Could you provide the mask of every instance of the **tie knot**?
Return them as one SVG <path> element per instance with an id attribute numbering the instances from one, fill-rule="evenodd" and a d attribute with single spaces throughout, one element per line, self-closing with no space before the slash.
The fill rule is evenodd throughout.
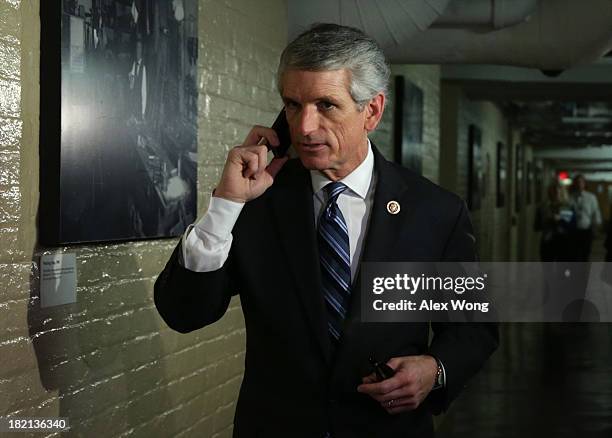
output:
<path id="1" fill-rule="evenodd" d="M 347 189 L 347 187 L 344 183 L 340 182 L 332 182 L 325 186 L 324 189 L 328 196 L 328 203 L 335 202 L 338 197 L 343 191 Z"/>

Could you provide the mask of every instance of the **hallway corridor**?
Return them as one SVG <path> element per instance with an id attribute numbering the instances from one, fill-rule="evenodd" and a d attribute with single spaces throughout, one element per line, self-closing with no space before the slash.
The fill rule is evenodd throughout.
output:
<path id="1" fill-rule="evenodd" d="M 500 326 L 500 347 L 480 374 L 470 384 L 441 421 L 436 438 L 466 437 L 475 438 L 534 438 L 538 437 L 557 438 L 602 438 L 612 436 L 612 325 L 608 323 L 577 323 L 573 324 L 551 323 L 508 323 Z M 592 261 L 602 261 L 605 253 L 602 235 L 593 242 Z"/>
<path id="2" fill-rule="evenodd" d="M 500 347 L 483 370 L 453 405 L 438 429 L 437 438 L 463 437 L 482 438 L 510 437 L 591 438 L 612 436 L 612 337 L 609 323 L 591 324 L 515 324 L 502 325 Z"/>

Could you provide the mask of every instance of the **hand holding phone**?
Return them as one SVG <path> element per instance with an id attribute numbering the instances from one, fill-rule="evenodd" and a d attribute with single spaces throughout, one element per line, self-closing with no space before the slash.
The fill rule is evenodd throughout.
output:
<path id="1" fill-rule="evenodd" d="M 258 197 L 272 185 L 274 178 L 289 158 L 285 155 L 291 143 L 284 108 L 277 118 L 272 128 L 257 126 L 253 127 L 242 144 L 230 150 L 223 171 L 221 178 L 214 192 L 215 196 L 242 203 L 247 202 Z M 263 145 L 273 152 L 275 159 L 268 163 L 266 150 Z M 278 146 L 270 146 L 270 142 L 276 143 L 274 136 L 278 138 Z"/>

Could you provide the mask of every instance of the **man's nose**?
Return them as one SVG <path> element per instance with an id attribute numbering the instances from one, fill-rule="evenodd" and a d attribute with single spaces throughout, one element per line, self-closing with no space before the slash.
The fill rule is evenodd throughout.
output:
<path id="1" fill-rule="evenodd" d="M 302 110 L 300 114 L 299 125 L 300 132 L 302 136 L 307 136 L 311 134 L 317 130 L 319 126 L 319 116 L 316 107 L 305 106 Z"/>

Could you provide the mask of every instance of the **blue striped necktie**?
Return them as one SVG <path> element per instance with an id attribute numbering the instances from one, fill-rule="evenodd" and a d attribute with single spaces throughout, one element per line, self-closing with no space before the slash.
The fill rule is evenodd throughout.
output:
<path id="1" fill-rule="evenodd" d="M 349 302 L 351 278 L 350 263 L 350 252 L 348 230 L 345 220 L 336 202 L 338 197 L 347 187 L 342 182 L 332 182 L 323 188 L 329 197 L 323 213 L 320 217 L 318 227 L 318 240 L 323 293 L 328 313 L 328 327 L 332 341 L 336 343 L 340 339 L 343 324 Z"/>

